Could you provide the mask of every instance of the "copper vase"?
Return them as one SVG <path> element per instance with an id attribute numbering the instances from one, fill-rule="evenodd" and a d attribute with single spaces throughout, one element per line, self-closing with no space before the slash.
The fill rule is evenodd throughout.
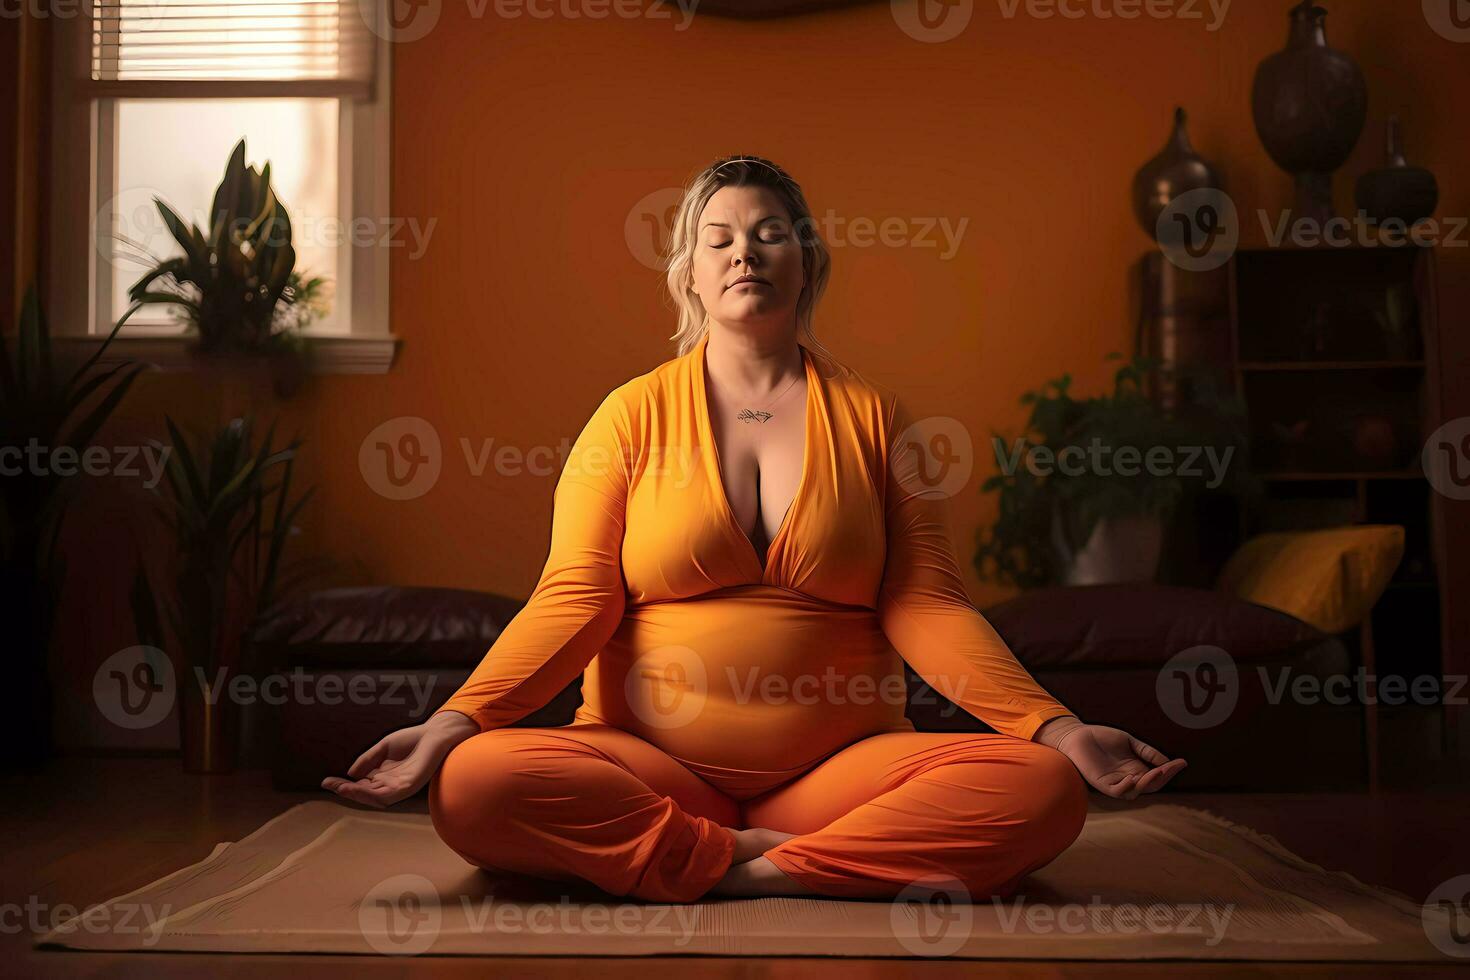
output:
<path id="1" fill-rule="evenodd" d="M 1183 194 L 1202 189 L 1220 189 L 1222 185 L 1218 171 L 1195 152 L 1188 135 L 1186 113 L 1183 107 L 1176 107 L 1173 126 L 1169 139 L 1161 151 L 1141 167 L 1135 175 L 1133 185 L 1133 201 L 1135 216 L 1146 233 L 1157 240 L 1159 219 L 1170 203 Z"/>

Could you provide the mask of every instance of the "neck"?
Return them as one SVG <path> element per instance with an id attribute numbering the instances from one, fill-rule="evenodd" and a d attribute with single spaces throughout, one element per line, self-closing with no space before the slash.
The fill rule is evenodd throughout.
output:
<path id="1" fill-rule="evenodd" d="M 804 370 L 801 353 L 794 328 L 780 331 L 751 332 L 726 327 L 711 320 L 705 354 L 705 361 L 711 383 L 724 390 L 756 396 L 771 392 Z"/>

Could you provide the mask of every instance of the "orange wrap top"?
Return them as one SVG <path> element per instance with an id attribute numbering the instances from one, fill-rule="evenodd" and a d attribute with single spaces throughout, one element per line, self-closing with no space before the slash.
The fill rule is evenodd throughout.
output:
<path id="1" fill-rule="evenodd" d="M 952 549 L 946 497 L 923 483 L 919 447 L 899 443 L 911 421 L 894 395 L 820 352 L 801 346 L 808 384 L 804 455 L 797 493 L 768 549 L 765 566 L 726 501 L 705 390 L 705 336 L 693 349 L 612 390 L 600 404 L 574 443 L 556 485 L 550 552 L 535 590 L 463 686 L 439 710 L 462 711 L 486 730 L 507 726 L 545 704 L 584 671 L 583 702 L 572 724 L 605 724 L 636 734 L 736 799 L 747 799 L 796 777 L 838 750 L 873 734 L 909 730 L 901 656 L 935 689 L 1000 732 L 1029 740 L 1044 721 L 1071 713 L 1036 684 L 968 598 Z"/>

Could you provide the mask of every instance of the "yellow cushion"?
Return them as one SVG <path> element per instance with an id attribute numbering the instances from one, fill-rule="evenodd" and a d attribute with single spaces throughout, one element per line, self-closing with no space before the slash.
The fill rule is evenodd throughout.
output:
<path id="1" fill-rule="evenodd" d="M 1232 556 L 1218 578 L 1217 587 L 1247 601 L 1284 611 L 1328 633 L 1341 633 L 1356 627 L 1365 619 L 1394 574 L 1404 552 L 1404 528 L 1396 525 L 1362 525 L 1322 530 L 1263 534 L 1246 541 Z"/>

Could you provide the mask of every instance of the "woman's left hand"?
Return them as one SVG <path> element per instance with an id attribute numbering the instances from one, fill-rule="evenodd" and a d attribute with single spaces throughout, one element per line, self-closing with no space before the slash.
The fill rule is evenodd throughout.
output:
<path id="1" fill-rule="evenodd" d="M 1112 727 L 1085 724 L 1076 719 L 1065 719 L 1072 724 L 1063 724 L 1064 719 L 1056 719 L 1043 726 L 1037 741 L 1055 748 L 1069 758 L 1087 782 L 1099 791 L 1111 797 L 1132 800 L 1140 794 L 1153 792 L 1161 788 L 1188 765 L 1184 759 L 1170 760 L 1162 753 L 1125 732 Z"/>

